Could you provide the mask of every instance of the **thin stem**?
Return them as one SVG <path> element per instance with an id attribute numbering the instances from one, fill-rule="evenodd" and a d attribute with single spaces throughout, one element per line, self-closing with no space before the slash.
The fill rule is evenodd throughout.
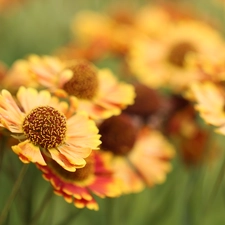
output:
<path id="1" fill-rule="evenodd" d="M 205 212 L 207 212 L 209 208 L 210 205 L 212 205 L 213 201 L 214 200 L 219 188 L 224 176 L 225 166 L 225 157 L 224 157 L 219 173 L 217 177 L 214 185 L 212 189 L 212 191 L 209 197 L 209 199 L 206 205 Z"/>
<path id="2" fill-rule="evenodd" d="M 50 202 L 50 201 L 52 198 L 53 194 L 53 190 L 51 186 L 50 187 L 43 198 L 42 202 L 41 202 L 40 206 L 35 214 L 32 218 L 30 224 L 31 225 L 35 225 L 37 221 L 37 217 L 38 219 L 46 207 Z"/>
<path id="3" fill-rule="evenodd" d="M 85 211 L 83 209 L 79 209 L 76 213 L 72 213 L 68 215 L 64 220 L 63 218 L 63 222 L 62 220 L 58 225 L 63 225 L 68 224 L 75 219 L 75 217 L 79 215 L 82 211 Z"/>
<path id="4" fill-rule="evenodd" d="M 28 168 L 28 164 L 24 164 L 21 170 L 15 183 L 11 193 L 4 207 L 0 216 L 0 225 L 2 225 L 4 222 L 7 216 L 11 206 L 16 196 L 21 185 L 23 179 L 25 175 Z"/>

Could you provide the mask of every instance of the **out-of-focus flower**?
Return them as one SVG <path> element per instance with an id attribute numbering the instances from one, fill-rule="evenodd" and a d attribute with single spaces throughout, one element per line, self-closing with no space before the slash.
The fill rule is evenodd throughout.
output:
<path id="1" fill-rule="evenodd" d="M 172 146 L 163 136 L 159 131 L 148 129 L 150 128 L 144 127 L 140 128 L 138 124 L 135 124 L 131 117 L 124 113 L 120 115 L 112 117 L 104 121 L 99 127 L 99 131 L 101 135 L 101 149 L 112 152 L 113 156 L 112 162 L 116 177 L 118 177 L 122 180 L 121 187 L 124 193 L 129 193 L 142 191 L 147 186 L 151 187 L 156 184 L 162 183 L 166 180 L 166 175 L 171 169 L 170 159 L 173 157 L 175 152 Z"/>
<path id="2" fill-rule="evenodd" d="M 166 129 L 167 129 L 166 133 L 170 138 L 174 139 L 177 145 L 177 150 L 183 162 L 188 166 L 196 166 L 204 162 L 208 162 L 212 159 L 212 155 L 216 153 L 215 148 L 211 152 L 211 147 L 207 146 L 209 145 L 210 134 L 208 130 L 200 126 L 197 121 L 196 117 L 197 112 L 191 104 L 190 104 L 185 107 L 174 113 L 167 123 Z"/>
<path id="3" fill-rule="evenodd" d="M 196 81 L 211 81 L 215 83 L 222 82 L 225 80 L 225 48 L 224 50 L 225 45 L 221 46 L 221 50 L 216 53 L 218 54 L 199 54 L 195 57 L 194 58 L 190 58 L 187 62 L 187 66 L 193 70 L 193 78 L 194 76 L 196 77 Z"/>
<path id="4" fill-rule="evenodd" d="M 134 104 L 131 105 L 127 107 L 124 111 L 127 113 L 134 114 L 132 115 L 137 115 L 145 117 L 149 116 L 154 113 L 160 108 L 161 104 L 161 100 L 162 98 L 159 93 L 155 90 L 148 87 L 143 84 L 137 83 L 135 83 L 134 86 L 136 95 L 135 99 Z"/>
<path id="5" fill-rule="evenodd" d="M 65 170 L 57 164 L 51 159 L 47 159 L 47 166 L 37 165 L 38 168 L 43 172 L 43 176 L 46 180 L 50 181 L 54 188 L 54 192 L 59 195 L 64 197 L 65 200 L 70 203 L 73 202 L 76 207 L 81 208 L 87 207 L 88 209 L 98 210 L 99 207 L 93 195 L 96 195 L 102 198 L 109 197 L 116 197 L 121 194 L 118 181 L 113 175 L 112 171 L 110 167 L 109 160 L 108 156 L 103 152 L 97 151 L 99 152 L 93 152 L 87 159 L 87 164 L 82 168 L 77 169 L 75 172 L 70 172 Z"/>
<path id="6" fill-rule="evenodd" d="M 169 12 L 161 5 L 148 5 L 139 9 L 135 17 L 135 25 L 137 29 L 146 34 L 150 37 L 155 39 L 160 38 L 161 38 L 163 34 L 164 36 L 165 30 L 169 30 L 171 26 L 171 18 Z"/>
<path id="7" fill-rule="evenodd" d="M 10 131 L 13 137 L 21 141 L 18 145 L 12 146 L 13 151 L 18 154 L 20 159 L 25 163 L 34 162 L 42 165 L 46 165 L 43 155 L 49 156 L 66 170 L 73 171 L 84 166 L 86 162 L 84 158 L 88 157 L 93 149 L 98 149 L 98 145 L 101 143 L 99 139 L 98 130 L 93 121 L 88 118 L 87 114 L 76 112 L 76 101 L 74 98 L 70 105 L 74 114 L 72 116 L 67 102 L 61 102 L 55 97 L 51 97 L 50 93 L 44 90 L 39 92 L 35 89 L 21 87 L 17 94 L 17 102 L 7 90 L 2 90 L 0 97 L 0 126 Z"/>
<path id="8" fill-rule="evenodd" d="M 109 16 L 102 13 L 91 11 L 80 11 L 80 12 L 76 14 L 74 19 L 71 25 L 71 29 L 75 37 L 77 38 L 78 42 L 82 42 L 85 45 L 89 45 L 90 41 L 92 43 L 99 43 L 97 42 L 105 43 L 108 48 L 110 44 L 109 42 L 111 34 L 112 21 Z"/>
<path id="9" fill-rule="evenodd" d="M 195 20 L 185 20 L 176 22 L 167 32 L 167 29 L 161 38 L 155 39 L 142 35 L 134 40 L 130 50 L 130 54 L 128 60 L 131 70 L 137 77 L 139 81 L 153 88 L 158 88 L 163 87 L 168 88 L 174 92 L 179 92 L 186 88 L 192 82 L 198 78 L 198 74 L 196 74 L 194 67 L 190 67 L 187 65 L 187 61 L 200 55 L 216 55 L 221 48 L 224 49 L 224 42 L 221 35 L 217 31 L 207 24 L 203 22 Z"/>
<path id="10" fill-rule="evenodd" d="M 95 120 L 107 118 L 113 115 L 118 115 L 124 108 L 133 103 L 135 95 L 133 86 L 124 82 L 119 82 L 117 79 L 109 69 L 97 69 L 94 65 L 89 62 L 84 60 L 62 61 L 55 57 L 46 56 L 40 57 L 36 55 L 31 55 L 27 61 L 30 73 L 32 73 L 38 84 L 48 89 L 56 95 L 64 98 L 74 96 L 78 98 L 78 110 L 83 110 L 87 112 L 91 118 L 95 119 Z M 26 76 L 30 76 L 29 72 Z"/>
<path id="11" fill-rule="evenodd" d="M 9 68 L 5 65 L 6 64 L 0 61 L 0 78 L 1 82 L 0 86 L 2 89 L 3 85 L 4 84 L 2 84 L 4 80 L 5 78 L 6 80 L 6 76 L 8 69 Z"/>
<path id="12" fill-rule="evenodd" d="M 193 83 L 190 87 L 189 94 L 188 94 L 191 99 L 196 103 L 195 107 L 196 109 L 199 113 L 206 123 L 219 127 L 215 130 L 220 133 L 225 134 L 225 113 L 224 109 L 225 103 L 225 94 L 223 88 L 223 87 L 207 81 L 208 82 L 203 82 Z"/>
<path id="13" fill-rule="evenodd" d="M 74 19 L 71 27 L 74 34 L 75 39 L 78 43 L 82 41 L 82 45 L 90 46 L 94 43 L 101 43 L 100 48 L 106 52 L 102 51 L 103 55 L 102 56 L 106 55 L 109 53 L 113 53 L 117 54 L 122 55 L 126 54 L 130 43 L 133 38 L 137 33 L 136 27 L 134 25 L 134 21 L 135 15 L 126 8 L 123 7 L 119 8 L 119 7 L 110 12 L 108 16 L 101 14 L 97 12 L 87 11 L 83 11 L 76 15 Z"/>
<path id="14" fill-rule="evenodd" d="M 0 0 L 0 12 L 6 12 L 11 9 L 15 9 L 21 6 L 26 0 Z"/>
<path id="15" fill-rule="evenodd" d="M 22 86 L 31 87 L 36 88 L 38 85 L 36 81 L 35 83 L 34 75 L 30 69 L 29 68 L 28 63 L 24 60 L 18 60 L 14 62 L 10 69 L 9 68 L 6 75 L 2 81 L 2 87 L 3 87 L 13 93 L 18 91 L 19 87 Z"/>

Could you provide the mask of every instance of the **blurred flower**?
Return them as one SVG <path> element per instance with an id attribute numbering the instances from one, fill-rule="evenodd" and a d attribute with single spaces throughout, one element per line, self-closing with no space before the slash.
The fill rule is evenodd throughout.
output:
<path id="1" fill-rule="evenodd" d="M 3 87 L 13 93 L 16 93 L 18 90 L 20 86 L 32 87 L 35 88 L 38 86 L 37 82 L 35 82 L 34 77 L 32 70 L 30 70 L 28 63 L 27 64 L 26 60 L 18 60 L 13 63 L 13 64 L 8 70 L 5 77 L 2 80 L 2 87 Z M 18 78 L 19 76 L 19 80 Z"/>
<path id="2" fill-rule="evenodd" d="M 153 130 L 146 127 L 141 127 L 129 116 L 123 113 L 122 115 L 112 117 L 104 121 L 99 127 L 99 131 L 101 135 L 101 149 L 112 152 L 113 156 L 112 162 L 116 177 L 118 177 L 122 180 L 121 187 L 124 193 L 129 193 L 142 191 L 147 186 L 151 187 L 156 184 L 162 183 L 166 180 L 166 175 L 171 169 L 170 159 L 174 156 L 175 152 L 172 146 L 163 136 L 159 131 Z"/>
<path id="3" fill-rule="evenodd" d="M 207 81 L 208 82 L 203 82 L 193 83 L 190 87 L 189 93 L 189 97 L 192 97 L 192 100 L 196 103 L 195 108 L 199 113 L 206 123 L 219 127 L 215 130 L 220 133 L 225 134 L 225 113 L 224 109 L 225 101 L 225 94 L 223 88 L 223 87 Z"/>
<path id="4" fill-rule="evenodd" d="M 29 68 L 29 72 L 27 76 L 33 75 L 37 83 L 46 88 L 58 96 L 64 98 L 74 96 L 78 98 L 78 110 L 83 110 L 87 112 L 91 118 L 95 119 L 95 120 L 107 118 L 113 115 L 117 115 L 128 105 L 133 103 L 135 95 L 133 86 L 123 82 L 119 82 L 109 69 L 98 69 L 91 63 L 85 60 L 62 61 L 56 57 L 46 56 L 40 57 L 36 55 L 31 55 L 26 62 Z"/>
<path id="5" fill-rule="evenodd" d="M 46 180 L 50 181 L 54 188 L 54 192 L 59 195 L 64 197 L 65 200 L 70 203 L 74 202 L 75 207 L 82 208 L 86 207 L 93 210 L 98 210 L 99 208 L 98 204 L 92 195 L 96 195 L 102 198 L 107 197 L 115 197 L 120 195 L 120 190 L 118 185 L 118 181 L 113 177 L 113 174 L 109 164 L 108 158 L 103 152 L 97 151 L 99 152 L 93 152 L 87 159 L 87 164 L 82 168 L 77 169 L 75 172 L 70 172 L 65 170 L 51 159 L 47 159 L 47 166 L 37 165 L 38 168 L 43 172 L 43 176 Z"/>
<path id="6" fill-rule="evenodd" d="M 72 23 L 72 30 L 74 35 L 74 39 L 83 46 L 92 46 L 95 42 L 100 48 L 102 53 L 102 57 L 110 53 L 121 55 L 125 55 L 129 47 L 129 45 L 134 36 L 136 35 L 137 31 L 134 24 L 135 13 L 130 11 L 128 6 L 127 8 L 118 6 L 113 9 L 107 16 L 102 13 L 91 11 L 82 11 L 76 14 Z"/>
<path id="7" fill-rule="evenodd" d="M 19 7 L 17 6 L 22 6 L 20 5 L 26 1 L 27 0 L 0 0 L 0 12 L 6 12 L 11 9 L 15 9 Z"/>
<path id="8" fill-rule="evenodd" d="M 3 85 L 2 83 L 3 81 L 6 77 L 6 75 L 8 68 L 5 64 L 6 63 L 4 63 L 0 61 L 0 76 L 1 82 L 0 86 L 2 89 Z"/>
<path id="9" fill-rule="evenodd" d="M 155 88 L 163 87 L 169 89 L 174 92 L 180 92 L 187 88 L 187 86 L 198 78 L 198 74 L 196 74 L 194 67 L 190 67 L 187 65 L 187 61 L 200 55 L 216 55 L 219 50 L 224 48 L 224 42 L 220 33 L 204 22 L 189 19 L 191 20 L 184 20 L 178 21 L 171 26 L 170 29 L 165 31 L 160 38 L 156 39 L 147 36 L 141 35 L 133 41 L 128 59 L 131 70 L 138 79 L 141 82 L 150 87 Z"/>
<path id="10" fill-rule="evenodd" d="M 178 111 L 173 114 L 167 123 L 166 128 L 167 129 L 166 133 L 169 137 L 175 141 L 177 146 L 177 150 L 183 161 L 187 166 L 196 166 L 204 162 L 211 160 L 212 152 L 209 146 L 210 134 L 208 130 L 200 126 L 197 119 L 196 111 L 192 105 L 190 103 Z M 215 148 L 213 148 L 214 154 L 215 152 Z"/>
<path id="11" fill-rule="evenodd" d="M 98 130 L 93 121 L 89 120 L 87 115 L 75 111 L 76 106 L 76 102 L 71 102 L 71 108 L 73 108 L 74 115 L 70 116 L 70 111 L 66 102 L 60 102 L 56 97 L 52 97 L 48 91 L 38 91 L 32 88 L 27 88 L 21 87 L 17 94 L 18 103 L 7 90 L 2 90 L 0 97 L 0 115 L 1 121 L 0 126 L 5 128 L 11 132 L 13 137 L 21 141 L 18 145 L 12 146 L 13 151 L 18 154 L 20 159 L 25 163 L 33 162 L 43 165 L 47 165 L 42 155 L 47 155 L 68 171 L 74 171 L 78 168 L 83 167 L 86 163 L 84 159 L 91 153 L 92 149 L 97 149 L 100 143 L 99 139 Z M 69 119 L 67 116 L 67 112 L 69 116 Z"/>

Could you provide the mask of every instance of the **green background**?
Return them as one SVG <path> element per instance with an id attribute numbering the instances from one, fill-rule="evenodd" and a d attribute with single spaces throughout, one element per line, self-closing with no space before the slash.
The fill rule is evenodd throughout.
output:
<path id="1" fill-rule="evenodd" d="M 225 183 L 223 178 L 224 170 L 224 162 L 225 138 L 214 133 L 213 137 L 222 150 L 219 157 L 212 163 L 195 167 L 187 167 L 183 164 L 178 155 L 173 160 L 173 170 L 168 176 L 165 183 L 146 190 L 138 194 L 127 195 L 114 199 L 102 199 L 96 198 L 99 203 L 100 210 L 96 212 L 85 209 L 80 210 L 65 202 L 63 198 L 53 195 L 51 185 L 44 180 L 34 165 L 30 164 L 17 196 L 8 214 L 5 224 L 16 225 L 90 225 L 225 225 Z M 0 18 L 0 59 L 10 66 L 14 61 L 31 53 L 44 54 L 50 54 L 70 40 L 71 36 L 69 25 L 75 13 L 82 9 L 90 9 L 102 11 L 115 1 L 96 0 L 92 1 L 58 0 L 30 0 L 22 8 L 6 13 L 1 13 Z M 4 144 L 1 139 L 0 202 L 0 213 L 4 206 L 20 170 L 23 166 L 16 155 L 9 149 L 5 152 L 3 157 L 2 149 Z M 211 1 L 201 0 L 185 1 L 204 17 L 215 20 L 224 33 L 225 27 L 225 8 L 220 7 Z M 147 1 L 126 1 L 134 8 L 144 5 Z M 115 61 L 106 61 L 107 66 L 114 70 Z"/>

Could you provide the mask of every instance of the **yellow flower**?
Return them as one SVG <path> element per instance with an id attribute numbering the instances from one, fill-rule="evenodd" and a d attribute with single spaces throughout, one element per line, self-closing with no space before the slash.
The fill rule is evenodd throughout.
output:
<path id="1" fill-rule="evenodd" d="M 142 190 L 147 186 L 151 187 L 153 185 L 162 183 L 166 180 L 166 175 L 171 169 L 170 159 L 174 156 L 175 152 L 172 146 L 163 136 L 159 131 L 150 130 L 150 129 L 146 127 L 140 128 L 136 127 L 135 121 L 125 113 L 112 117 L 103 122 L 99 127 L 99 131 L 101 135 L 101 149 L 112 153 L 113 157 L 112 162 L 114 170 L 115 176 L 121 179 L 121 188 L 124 193 L 140 192 Z"/>
<path id="2" fill-rule="evenodd" d="M 50 181 L 54 188 L 54 192 L 59 195 L 64 197 L 65 200 L 70 203 L 73 202 L 76 207 L 81 208 L 87 207 L 89 209 L 94 210 L 98 210 L 99 208 L 98 204 L 94 198 L 94 194 L 102 198 L 107 197 L 115 197 L 121 194 L 118 181 L 113 176 L 112 170 L 110 168 L 108 159 L 107 155 L 103 152 L 97 151 L 99 152 L 93 152 L 87 159 L 87 164 L 82 168 L 77 169 L 75 172 L 70 172 L 65 170 L 50 159 L 47 159 L 48 163 L 48 166 L 37 165 L 38 168 L 43 172 L 43 176 L 46 180 Z"/>
<path id="3" fill-rule="evenodd" d="M 189 19 L 187 20 L 178 21 L 172 25 L 168 31 L 167 29 L 160 38 L 155 39 L 145 35 L 141 35 L 132 42 L 128 62 L 132 71 L 142 83 L 154 88 L 166 87 L 175 92 L 183 91 L 194 80 L 198 79 L 198 75 L 193 67 L 189 67 L 187 62 L 192 59 L 199 56 L 197 55 L 216 55 L 219 50 L 224 48 L 224 42 L 221 35 L 215 30 L 207 24 L 203 22 Z"/>
<path id="4" fill-rule="evenodd" d="M 133 104 L 135 94 L 133 86 L 123 82 L 119 82 L 109 69 L 97 69 L 94 65 L 87 61 L 82 60 L 66 61 L 61 61 L 56 57 L 45 56 L 41 57 L 32 54 L 28 59 L 29 68 L 38 83 L 60 97 L 66 98 L 69 97 L 74 96 L 78 98 L 78 110 L 84 110 L 88 113 L 90 117 L 96 120 L 107 118 L 113 115 L 117 115 L 128 105 Z"/>
<path id="5" fill-rule="evenodd" d="M 98 145 L 100 144 L 98 130 L 93 121 L 88 119 L 88 115 L 81 113 L 75 113 L 76 105 L 76 99 L 71 99 L 71 105 L 69 109 L 67 102 L 60 102 L 56 97 L 52 97 L 48 91 L 38 91 L 32 88 L 27 88 L 21 87 L 17 94 L 18 104 L 7 90 L 2 90 L 0 97 L 0 117 L 1 121 L 0 126 L 7 129 L 12 133 L 13 137 L 17 138 L 20 142 L 18 145 L 12 146 L 13 151 L 18 154 L 20 159 L 25 163 L 34 162 L 42 165 L 46 165 L 46 163 L 43 156 L 46 155 L 50 157 L 65 169 L 70 171 L 74 171 L 78 168 L 83 167 L 86 163 L 84 158 L 88 157 L 93 149 L 98 149 Z M 75 114 L 71 115 L 71 110 Z"/>
<path id="6" fill-rule="evenodd" d="M 99 41 L 104 42 L 109 44 L 110 37 L 112 33 L 112 28 L 111 30 L 112 24 L 112 20 L 108 16 L 101 13 L 85 10 L 87 11 L 81 11 L 77 13 L 73 20 L 71 25 L 71 29 L 77 41 L 82 44 L 87 45 L 92 42 L 93 43 L 95 43 Z"/>
<path id="7" fill-rule="evenodd" d="M 211 82 L 200 82 L 196 83 L 193 83 L 190 87 L 189 94 L 189 98 L 192 98 L 193 101 L 196 102 L 195 109 L 199 112 L 201 117 L 203 118 L 206 123 L 213 125 L 217 127 L 217 132 L 224 134 L 225 134 L 225 113 L 224 109 L 225 103 L 225 94 L 223 90 L 220 86 L 215 84 Z"/>
<path id="8" fill-rule="evenodd" d="M 135 25 L 137 29 L 151 37 L 156 38 L 160 38 L 163 34 L 164 36 L 165 30 L 166 30 L 170 29 L 171 23 L 171 18 L 169 12 L 161 5 L 154 5 L 150 4 L 152 5 L 146 5 L 142 7 L 137 11 L 137 15 L 135 17 Z"/>
<path id="9" fill-rule="evenodd" d="M 2 81 L 2 87 L 3 87 L 11 92 L 16 93 L 18 90 L 20 86 L 26 86 L 33 87 L 33 88 L 37 87 L 37 82 L 35 82 L 33 73 L 29 69 L 28 62 L 27 64 L 26 60 L 16 60 L 11 67 L 7 72 L 5 77 Z M 19 80 L 18 78 L 19 76 Z"/>

